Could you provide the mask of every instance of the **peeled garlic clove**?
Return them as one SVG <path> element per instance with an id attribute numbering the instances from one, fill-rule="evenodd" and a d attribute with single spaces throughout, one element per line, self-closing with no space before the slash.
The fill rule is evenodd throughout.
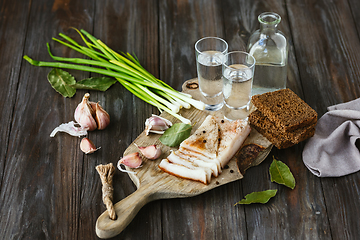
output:
<path id="1" fill-rule="evenodd" d="M 86 137 L 82 139 L 80 143 L 80 149 L 86 154 L 90 154 L 96 151 L 101 148 L 96 148 L 94 144 L 91 140 Z"/>
<path id="2" fill-rule="evenodd" d="M 79 103 L 75 111 L 74 116 L 75 119 L 77 123 L 79 123 L 82 127 L 86 128 L 90 131 L 96 130 L 97 126 L 96 122 L 93 116 L 95 113 L 90 104 L 89 101 L 90 94 L 88 93 L 86 93 L 83 98 L 81 103 Z"/>
<path id="3" fill-rule="evenodd" d="M 151 118 L 146 119 L 145 125 L 145 129 L 146 135 L 149 135 L 150 132 L 159 134 L 163 134 L 165 130 L 169 128 L 172 124 L 171 121 L 168 120 L 159 116 L 153 114 Z"/>
<path id="4" fill-rule="evenodd" d="M 134 152 L 134 153 L 127 155 L 122 158 L 118 161 L 117 166 L 119 170 L 125 172 L 130 172 L 126 170 L 125 170 L 121 168 L 121 165 L 124 165 L 131 168 L 138 168 L 140 167 L 142 163 L 142 159 L 139 153 L 140 152 Z"/>
<path id="5" fill-rule="evenodd" d="M 95 117 L 97 124 L 99 130 L 103 130 L 104 129 L 109 125 L 110 121 L 110 117 L 108 113 L 98 104 L 100 103 L 96 103 L 95 109 Z"/>
<path id="6" fill-rule="evenodd" d="M 153 160 L 159 158 L 162 152 L 160 147 L 156 145 L 152 145 L 147 147 L 140 147 L 136 145 L 144 156 L 149 159 Z"/>

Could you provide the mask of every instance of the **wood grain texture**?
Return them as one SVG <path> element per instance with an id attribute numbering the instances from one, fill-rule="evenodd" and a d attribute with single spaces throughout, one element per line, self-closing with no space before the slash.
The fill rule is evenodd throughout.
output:
<path id="1" fill-rule="evenodd" d="M 5 172 L 6 157 L 8 146 L 10 132 L 14 110 L 14 105 L 16 101 L 16 94 L 19 81 L 20 68 L 22 60 L 22 53 L 24 48 L 25 38 L 24 33 L 26 30 L 26 19 L 28 18 L 29 10 L 29 6 L 25 6 L 19 10 L 16 5 L 3 1 L 0 5 L 0 13 L 1 17 L 0 26 L 0 51 L 2 55 L 0 62 L 0 71 L 2 75 L 0 79 L 1 88 L 0 89 L 0 123 L 2 127 L 0 134 L 0 142 L 2 146 L 0 149 L 0 186 L 2 185 L 4 170 Z M 7 51 L 7 49 L 11 49 L 13 51 Z"/>
<path id="2" fill-rule="evenodd" d="M 104 93 L 90 91 L 92 101 L 98 101 L 111 115 L 111 125 L 104 131 L 90 132 L 89 137 L 101 150 L 91 155 L 85 155 L 78 149 L 79 139 L 60 133 L 54 138 L 49 137 L 50 132 L 61 123 L 73 120 L 73 111 L 86 91 L 80 91 L 71 99 L 65 99 L 55 92 L 45 78 L 50 69 L 33 67 L 22 59 L 24 53 L 37 60 L 51 60 L 46 51 L 46 42 L 50 43 L 51 48 L 56 56 L 83 57 L 52 41 L 60 31 L 80 41 L 76 33 L 69 27 L 83 28 L 102 40 L 115 50 L 135 53 L 146 69 L 179 91 L 185 80 L 196 77 L 194 44 L 199 38 L 212 35 L 224 38 L 230 45 L 230 50 L 244 49 L 250 35 L 258 26 L 257 16 L 263 11 L 275 11 L 283 17 L 279 27 L 288 37 L 290 43 L 288 77 L 288 86 L 293 90 L 322 116 L 329 105 L 351 100 L 360 97 L 359 66 L 360 30 L 359 0 L 340 0 L 336 1 L 316 0 L 295 1 L 279 0 L 260 1 L 240 0 L 235 1 L 153 0 L 148 1 L 72 0 L 37 1 L 1 0 L 0 5 L 0 121 L 2 128 L 0 134 L 0 234 L 3 239 L 96 239 L 95 226 L 97 218 L 105 209 L 101 197 L 101 185 L 95 166 L 99 164 L 116 163 L 126 149 L 144 129 L 145 119 L 158 110 L 141 101 L 117 84 Z M 312 175 L 303 164 L 301 154 L 305 143 L 283 150 L 273 150 L 267 159 L 257 167 L 249 169 L 242 180 L 233 182 L 191 198 L 161 200 L 148 203 L 141 209 L 133 220 L 115 239 L 357 239 L 360 234 L 358 216 L 360 172 L 345 177 L 320 179 Z M 294 174 L 297 184 L 294 191 L 270 182 L 268 171 L 273 156 L 286 163 Z M 249 192 L 277 188 L 279 193 L 266 205 L 232 206 Z M 127 175 L 117 172 L 114 177 L 114 201 L 118 202 L 135 191 L 136 187 Z M 95 75 L 82 72 L 70 71 L 78 80 Z"/>
<path id="3" fill-rule="evenodd" d="M 76 101 L 68 102 L 54 91 L 47 82 L 46 76 L 50 69 L 42 68 L 34 68 L 25 62 L 21 62 L 22 69 L 19 78 L 19 84 L 16 94 L 16 102 L 13 106 L 14 112 L 12 126 L 10 135 L 8 152 L 3 179 L 4 187 L 1 191 L 2 200 L 1 213 L 1 219 L 6 222 L 6 227 L 1 227 L 2 237 L 6 239 L 19 239 L 28 237 L 37 238 L 65 238 L 74 239 L 78 238 L 78 224 L 80 195 L 81 189 L 82 156 L 76 147 L 78 143 L 76 138 L 65 137 L 56 140 L 50 139 L 49 134 L 56 125 L 73 119 L 73 110 L 76 106 Z M 37 1 L 27 6 L 27 19 L 31 19 L 26 30 L 20 29 L 26 40 L 23 52 L 37 59 L 49 60 L 46 50 L 46 43 L 59 32 L 64 32 L 68 29 L 67 21 L 72 19 L 71 24 L 76 27 L 84 27 L 89 23 L 83 20 L 81 12 L 74 12 L 70 9 L 85 9 L 89 6 L 78 3 L 59 4 L 55 8 L 53 2 L 45 1 Z M 23 5 L 18 2 L 14 6 L 21 9 Z M 57 222 L 56 228 L 51 222 Z M 86 74 L 78 74 L 77 76 L 86 76 Z M 16 40 L 16 34 L 11 37 Z M 81 161 L 73 161 L 77 158 Z"/>
<path id="4" fill-rule="evenodd" d="M 290 20 L 293 29 L 302 29 L 302 31 L 293 32 L 301 78 L 302 79 L 306 101 L 317 110 L 320 116 L 326 112 L 326 107 L 335 104 L 352 100 L 360 96 L 359 65 L 359 57 L 357 53 L 360 46 L 359 37 L 353 16 L 354 9 L 347 2 L 337 1 L 333 2 L 325 1 L 307 1 L 302 4 L 288 1 Z M 357 185 L 359 181 L 359 174 L 353 174 L 337 179 L 321 179 L 321 181 L 326 207 L 327 216 L 330 226 L 319 233 L 329 235 L 334 239 L 350 239 L 355 236 L 359 236 L 359 223 L 352 218 L 360 213 L 355 205 L 359 204 L 360 195 Z M 298 18 L 302 19 L 307 18 L 310 23 L 306 25 L 304 21 L 297 21 Z M 323 216 L 324 211 L 318 210 L 318 217 Z"/>

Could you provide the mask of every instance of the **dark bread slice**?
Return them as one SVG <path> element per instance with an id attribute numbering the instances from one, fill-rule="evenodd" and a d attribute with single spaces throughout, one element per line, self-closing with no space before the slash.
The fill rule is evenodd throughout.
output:
<path id="1" fill-rule="evenodd" d="M 270 134 L 262 129 L 255 126 L 251 126 L 269 140 L 276 148 L 280 149 L 284 149 L 292 146 L 296 144 L 293 143 L 289 140 L 284 139 L 280 139 L 271 134 Z"/>
<path id="2" fill-rule="evenodd" d="M 280 130 L 276 127 L 274 123 L 272 122 L 258 110 L 256 110 L 249 115 L 249 121 L 250 125 L 254 128 L 261 134 L 267 138 L 273 145 L 280 149 L 289 147 L 300 142 L 305 140 L 313 136 L 315 132 L 316 123 L 306 126 L 300 128 L 293 131 L 284 132 Z"/>
<path id="3" fill-rule="evenodd" d="M 288 131 L 284 132 L 280 130 L 276 127 L 274 123 L 272 122 L 258 110 L 256 110 L 249 115 L 249 121 L 250 125 L 255 126 L 262 129 L 270 134 L 277 136 L 281 136 L 281 138 L 285 140 L 289 140 L 294 143 L 296 144 L 306 139 L 306 135 L 307 135 L 309 130 L 315 128 L 316 124 L 307 125 L 292 131 Z"/>
<path id="4" fill-rule="evenodd" d="M 259 128 L 255 126 L 251 126 L 255 129 L 261 134 L 269 140 L 276 148 L 280 149 L 284 149 L 292 146 L 297 144 L 287 139 L 284 139 L 283 136 L 275 135 L 263 130 L 262 128 Z M 313 136 L 315 132 L 315 128 L 310 128 L 312 129 L 308 129 L 306 133 L 304 135 L 304 140 Z"/>
<path id="5" fill-rule="evenodd" d="M 283 132 L 294 130 L 300 128 L 304 126 L 308 126 L 317 123 L 317 115 L 316 111 L 307 104 L 291 90 L 287 88 L 272 92 L 265 93 L 260 95 L 254 95 L 252 98 L 252 102 L 256 108 L 279 128 Z"/>

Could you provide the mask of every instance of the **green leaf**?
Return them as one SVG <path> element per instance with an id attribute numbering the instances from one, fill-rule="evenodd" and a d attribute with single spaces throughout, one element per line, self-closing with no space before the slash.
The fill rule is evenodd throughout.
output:
<path id="1" fill-rule="evenodd" d="M 260 203 L 264 204 L 268 202 L 270 198 L 274 197 L 276 195 L 277 191 L 278 190 L 268 190 L 264 191 L 258 192 L 253 192 L 245 196 L 245 199 L 243 199 L 235 204 L 235 205 L 240 204 L 245 204 Z"/>
<path id="2" fill-rule="evenodd" d="M 72 85 L 71 86 L 77 89 L 83 89 L 92 90 L 105 91 L 111 86 L 117 82 L 117 80 L 113 78 L 107 77 L 90 77 L 92 78 L 84 79 Z"/>
<path id="3" fill-rule="evenodd" d="M 275 159 L 275 156 L 269 170 L 272 183 L 273 182 L 275 182 L 279 184 L 282 184 L 292 189 L 294 189 L 295 185 L 295 179 L 288 166 L 284 163 Z"/>
<path id="4" fill-rule="evenodd" d="M 63 96 L 66 97 L 71 97 L 76 93 L 76 89 L 70 86 L 71 85 L 75 84 L 76 82 L 75 78 L 70 74 L 62 69 L 54 68 L 49 72 L 48 76 L 48 80 L 53 88 Z"/>
<path id="5" fill-rule="evenodd" d="M 171 147 L 175 147 L 179 145 L 180 145 L 181 142 L 189 137 L 192 129 L 192 125 L 188 124 L 180 123 L 176 123 L 164 132 L 164 133 L 159 139 L 163 144 Z"/>

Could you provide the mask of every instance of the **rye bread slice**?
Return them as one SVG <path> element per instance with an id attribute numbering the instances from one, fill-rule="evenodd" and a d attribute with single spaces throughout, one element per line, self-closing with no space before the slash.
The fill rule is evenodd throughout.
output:
<path id="1" fill-rule="evenodd" d="M 284 132 L 280 130 L 276 127 L 274 123 L 272 122 L 258 110 L 256 110 L 249 115 L 249 121 L 250 125 L 254 128 L 261 134 L 269 140 L 273 145 L 279 149 L 287 148 L 292 146 L 313 136 L 315 132 L 315 128 L 316 124 L 307 125 L 292 131 L 288 131 Z"/>
<path id="2" fill-rule="evenodd" d="M 287 88 L 272 92 L 265 93 L 260 95 L 254 95 L 252 98 L 252 102 L 257 109 L 272 122 L 273 122 L 278 129 L 284 132 L 291 131 L 300 128 L 304 126 L 308 126 L 317 123 L 317 115 L 316 111 L 307 104 L 291 90 Z"/>

